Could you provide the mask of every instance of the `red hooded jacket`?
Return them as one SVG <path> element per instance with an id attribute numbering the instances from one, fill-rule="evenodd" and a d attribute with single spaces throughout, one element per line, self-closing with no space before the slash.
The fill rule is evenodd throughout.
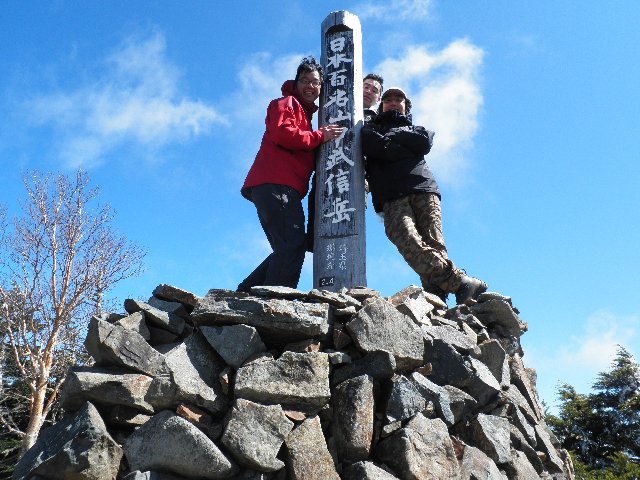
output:
<path id="1" fill-rule="evenodd" d="M 266 130 L 263 136 L 260 148 L 246 178 L 241 190 L 243 195 L 248 198 L 248 188 L 269 183 L 290 186 L 299 192 L 302 199 L 307 193 L 311 174 L 315 167 L 315 156 L 313 150 L 322 143 L 322 132 L 312 130 L 311 117 L 318 107 L 312 104 L 303 105 L 295 90 L 295 81 L 287 80 L 282 86 L 283 97 L 271 101 L 268 107 L 265 120 Z"/>

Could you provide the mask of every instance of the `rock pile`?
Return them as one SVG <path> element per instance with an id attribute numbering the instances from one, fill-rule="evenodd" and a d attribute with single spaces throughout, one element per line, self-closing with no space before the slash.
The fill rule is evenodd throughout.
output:
<path id="1" fill-rule="evenodd" d="M 283 480 L 500 479 L 572 479 L 571 461 L 545 424 L 535 389 L 535 373 L 524 366 L 519 338 L 526 329 L 509 297 L 487 292 L 476 301 L 449 309 L 441 300 L 412 285 L 388 299 L 365 287 L 336 293 L 313 290 L 307 293 L 285 288 L 255 287 L 250 294 L 212 289 L 203 299 L 167 284 L 158 286 L 148 302 L 126 300 L 126 315 L 107 314 L 91 319 L 85 344 L 96 364 L 70 369 L 61 394 L 67 418 L 45 431 L 16 467 L 14 478 L 164 480 L 191 479 Z"/>

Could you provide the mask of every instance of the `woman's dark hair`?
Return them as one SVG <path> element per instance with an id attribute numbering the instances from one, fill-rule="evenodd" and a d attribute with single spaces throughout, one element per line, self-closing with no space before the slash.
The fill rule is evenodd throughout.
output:
<path id="1" fill-rule="evenodd" d="M 316 60 L 312 55 L 307 57 L 303 58 L 297 69 L 295 78 L 295 82 L 297 82 L 301 76 L 311 72 L 317 71 L 319 75 L 321 82 L 323 78 L 323 68 Z"/>

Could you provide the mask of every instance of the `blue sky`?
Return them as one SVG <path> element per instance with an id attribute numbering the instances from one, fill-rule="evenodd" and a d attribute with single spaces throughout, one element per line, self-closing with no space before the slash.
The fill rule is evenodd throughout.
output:
<path id="1" fill-rule="evenodd" d="M 442 190 L 444 234 L 451 257 L 457 265 L 488 282 L 491 290 L 510 296 L 530 328 L 523 338 L 526 366 L 537 368 L 540 396 L 553 408 L 557 384 L 566 381 L 585 393 L 599 371 L 608 370 L 619 343 L 637 357 L 640 352 L 640 284 L 639 263 L 640 97 L 636 91 L 640 81 L 640 4 L 633 1 L 453 2 L 421 0 L 290 2 L 122 1 L 3 1 L 0 16 L 0 155 L 2 186 L 0 200 L 14 215 L 24 191 L 20 178 L 26 169 L 69 173 L 82 166 L 101 190 L 100 199 L 116 209 L 115 228 L 147 250 L 145 275 L 121 284 L 113 294 L 119 298 L 146 298 L 159 283 L 169 283 L 203 296 L 209 288 L 234 288 L 269 251 L 252 206 L 238 192 L 259 145 L 267 102 L 279 95 L 281 82 L 292 77 L 302 55 L 320 55 L 320 23 L 333 10 L 347 10 L 359 16 L 363 35 L 363 71 L 382 73 L 386 86 L 403 86 L 414 103 L 414 121 L 436 131 L 434 148 L 428 157 Z M 367 284 L 387 296 L 418 280 L 386 238 L 381 224 L 369 207 L 367 215 Z M 300 289 L 311 289 L 312 260 L 306 257 Z"/>

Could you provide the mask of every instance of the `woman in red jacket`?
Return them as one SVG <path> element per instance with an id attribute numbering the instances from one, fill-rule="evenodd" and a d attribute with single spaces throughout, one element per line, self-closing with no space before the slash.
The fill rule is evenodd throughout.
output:
<path id="1" fill-rule="evenodd" d="M 323 73 L 322 68 L 312 56 L 303 59 L 298 67 L 295 80 L 286 80 L 282 86 L 283 97 L 270 101 L 265 119 L 266 129 L 258 152 L 241 190 L 243 196 L 254 203 L 261 224 L 273 251 L 252 273 L 239 284 L 238 291 L 249 292 L 251 287 L 263 285 L 297 287 L 305 253 L 305 220 L 301 201 L 308 191 L 310 177 L 315 167 L 314 149 L 324 142 L 338 138 L 343 128 L 336 125 L 327 125 L 313 132 L 311 120 L 313 114 L 318 108 L 314 102 L 320 95 Z"/>

